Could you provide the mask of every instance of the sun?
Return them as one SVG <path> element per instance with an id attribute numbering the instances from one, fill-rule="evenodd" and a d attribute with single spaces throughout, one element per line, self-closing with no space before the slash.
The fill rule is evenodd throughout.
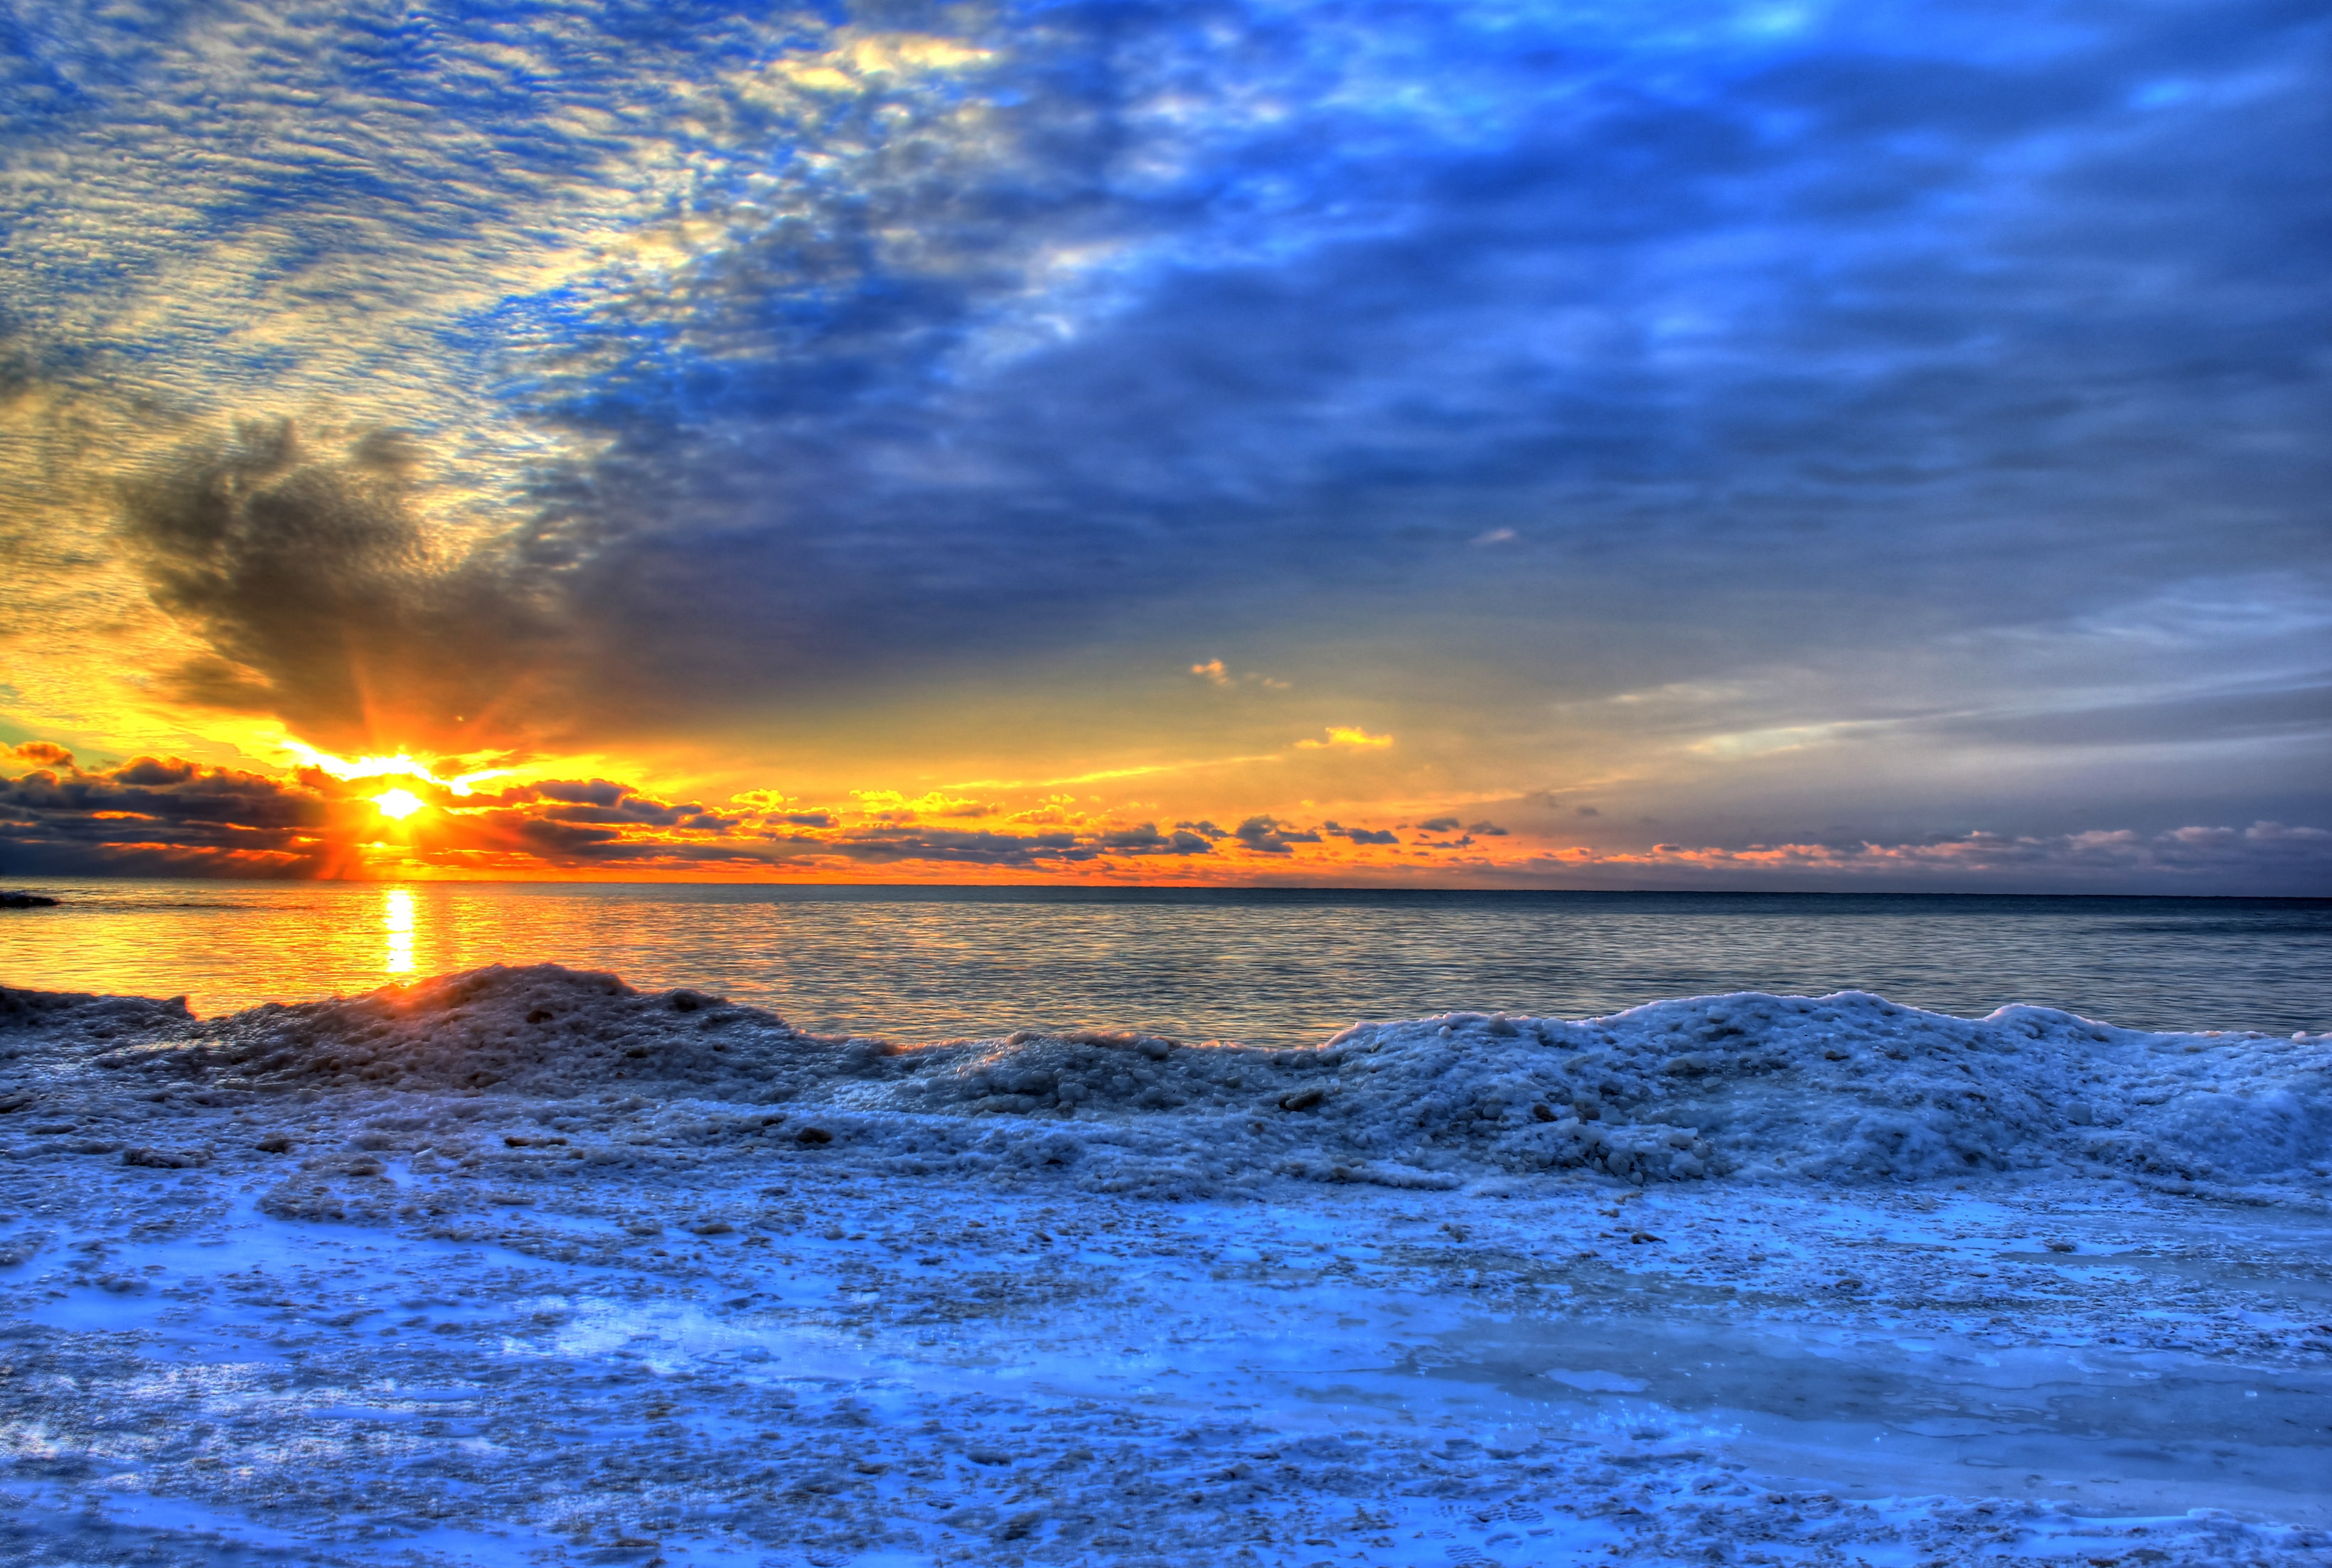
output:
<path id="1" fill-rule="evenodd" d="M 426 803 L 411 792 L 402 789 L 392 789 L 370 799 L 383 815 L 393 820 L 402 821 L 424 808 Z"/>

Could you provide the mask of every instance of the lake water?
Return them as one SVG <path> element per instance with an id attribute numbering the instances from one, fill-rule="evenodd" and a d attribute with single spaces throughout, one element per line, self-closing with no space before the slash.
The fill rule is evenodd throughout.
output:
<path id="1" fill-rule="evenodd" d="M 1581 1017 L 1669 997 L 1741 990 L 1815 994 L 1850 987 L 1969 1017 L 2016 1001 L 2058 1006 L 2130 1027 L 2318 1030 L 2332 1027 L 2332 900 L 1378 891 L 646 885 L 244 883 L 96 880 L 40 884 L 59 908 L 0 912 L 0 984 L 188 997 L 205 1016 L 267 1001 L 306 1000 L 498 962 L 611 969 L 641 988 L 686 984 L 771 1008 L 806 1028 L 922 1041 L 1036 1026 L 1108 1025 L 1276 1046 L 1311 1044 L 1351 1022 L 1469 1009 Z"/>

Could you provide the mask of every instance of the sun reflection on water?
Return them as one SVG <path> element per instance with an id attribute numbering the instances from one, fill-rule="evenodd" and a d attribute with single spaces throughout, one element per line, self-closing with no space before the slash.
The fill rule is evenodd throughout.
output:
<path id="1" fill-rule="evenodd" d="M 413 893 L 405 889 L 389 889 L 383 894 L 382 922 L 386 935 L 385 972 L 393 974 L 411 974 L 416 970 L 415 944 L 416 908 Z"/>

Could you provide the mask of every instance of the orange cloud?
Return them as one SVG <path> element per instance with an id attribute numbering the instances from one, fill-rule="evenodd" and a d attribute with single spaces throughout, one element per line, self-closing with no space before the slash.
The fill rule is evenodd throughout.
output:
<path id="1" fill-rule="evenodd" d="M 1289 689 L 1291 682 L 1257 672 L 1232 672 L 1222 659 L 1217 658 L 1200 663 L 1195 663 L 1189 667 L 1189 672 L 1218 687 L 1228 689 L 1245 683 L 1276 690 Z"/>
<path id="2" fill-rule="evenodd" d="M 1393 736 L 1373 735 L 1360 727 L 1328 727 L 1326 739 L 1299 739 L 1294 743 L 1297 749 L 1328 749 L 1337 747 L 1347 747 L 1358 749 L 1377 749 L 1390 747 L 1395 744 Z"/>
<path id="3" fill-rule="evenodd" d="M 918 818 L 975 819 L 998 814 L 996 809 L 974 798 L 951 795 L 939 789 L 911 799 L 896 790 L 855 790 L 849 793 L 860 803 L 860 811 L 889 820 L 913 821 Z"/>

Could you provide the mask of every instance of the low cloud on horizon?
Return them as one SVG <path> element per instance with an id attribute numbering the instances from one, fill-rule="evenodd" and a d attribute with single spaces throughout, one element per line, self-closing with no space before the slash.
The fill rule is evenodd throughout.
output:
<path id="1" fill-rule="evenodd" d="M 284 879 L 323 877 L 499 877 L 577 873 L 873 880 L 904 868 L 922 879 L 1060 879 L 1092 873 L 1184 883 L 1400 884 L 1428 860 L 1438 883 L 1457 886 L 2006 892 L 2308 893 L 2332 870 L 2332 830 L 2260 822 L 2245 828 L 2190 826 L 2155 834 L 2107 829 L 2041 838 L 1977 832 L 1922 841 L 1599 847 L 1537 841 L 1477 853 L 1476 834 L 1509 838 L 1492 823 L 1477 823 L 1455 839 L 1455 820 L 1419 824 L 1429 836 L 1322 822 L 1312 826 L 1257 813 L 1228 832 L 1209 823 L 1125 822 L 1109 814 L 917 808 L 873 799 L 809 812 L 770 792 L 752 792 L 718 806 L 660 799 L 618 781 L 540 779 L 456 794 L 405 777 L 338 778 L 313 767 L 288 779 L 154 756 L 85 770 L 62 748 L 37 743 L 17 748 L 18 775 L 0 774 L 0 872 L 23 879 L 124 875 Z M 383 822 L 371 803 L 390 785 L 421 790 L 435 808 L 410 828 Z M 966 814 L 989 821 L 977 828 L 948 825 Z"/>

